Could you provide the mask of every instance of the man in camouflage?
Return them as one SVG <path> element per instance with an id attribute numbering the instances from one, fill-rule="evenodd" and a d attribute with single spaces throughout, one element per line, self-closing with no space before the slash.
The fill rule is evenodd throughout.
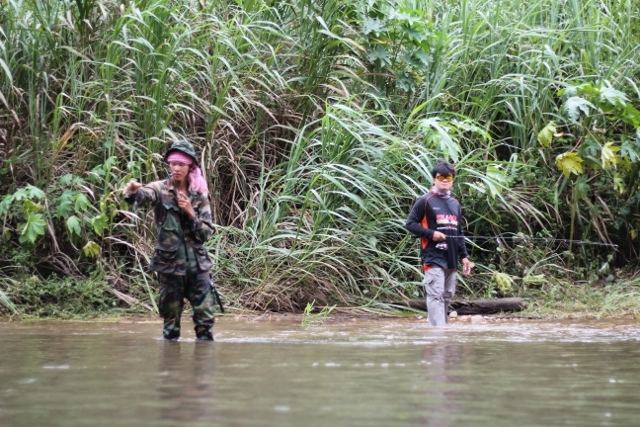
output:
<path id="1" fill-rule="evenodd" d="M 148 205 L 154 208 L 157 242 L 150 269 L 157 273 L 160 286 L 159 311 L 164 320 L 163 333 L 164 339 L 177 340 L 180 335 L 180 322 L 185 296 L 192 306 L 196 338 L 205 341 L 213 341 L 212 328 L 214 323 L 213 308 L 215 300 L 212 283 L 209 272 L 212 265 L 207 252 L 203 245 L 212 234 L 213 228 L 207 188 L 198 165 L 196 153 L 191 143 L 181 140 L 172 144 L 164 157 L 170 169 L 171 175 L 168 179 L 153 182 L 143 185 L 135 181 L 130 181 L 123 190 L 125 200 L 138 206 Z"/>

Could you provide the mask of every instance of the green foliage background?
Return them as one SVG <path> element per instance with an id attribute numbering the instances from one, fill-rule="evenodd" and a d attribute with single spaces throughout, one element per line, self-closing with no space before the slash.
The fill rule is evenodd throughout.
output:
<path id="1" fill-rule="evenodd" d="M 478 295 L 523 293 L 555 278 L 592 281 L 610 275 L 614 263 L 638 265 L 640 118 L 638 111 L 640 64 L 640 12 L 631 0 L 535 0 L 528 2 L 492 0 L 433 1 L 425 0 L 174 1 L 164 0 L 10 0 L 0 3 L 0 218 L 2 225 L 0 260 L 0 307 L 13 312 L 31 305 L 33 284 L 64 289 L 70 278 L 87 282 L 91 295 L 101 292 L 121 305 L 152 309 L 155 289 L 145 269 L 153 240 L 143 213 L 139 220 L 121 200 L 120 190 L 130 178 L 145 182 L 166 176 L 160 155 L 176 135 L 185 135 L 198 146 L 210 186 L 217 233 L 207 245 L 216 261 L 215 278 L 229 303 L 256 309 L 303 310 L 311 300 L 318 304 L 363 305 L 374 309 L 418 295 L 417 245 L 402 227 L 412 201 L 430 186 L 429 168 L 439 157 L 455 161 L 458 171 L 455 192 L 464 205 L 469 234 L 494 236 L 520 232 L 519 239 L 477 243 L 472 255 L 480 262 L 477 276 L 462 283 L 462 292 Z M 592 240 L 619 244 L 618 253 L 607 248 L 536 243 L 525 236 Z"/>

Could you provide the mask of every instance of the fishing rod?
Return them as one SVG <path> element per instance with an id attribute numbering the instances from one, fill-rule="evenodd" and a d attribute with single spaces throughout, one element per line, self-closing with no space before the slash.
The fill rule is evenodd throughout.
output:
<path id="1" fill-rule="evenodd" d="M 476 240 L 495 241 L 499 243 L 502 240 L 510 240 L 533 241 L 552 243 L 556 242 L 566 244 L 586 245 L 611 247 L 617 250 L 619 246 L 617 244 L 593 241 L 572 239 L 566 239 L 547 237 L 536 237 L 521 235 L 501 236 L 503 235 L 495 236 L 471 235 L 464 235 L 462 236 L 447 236 L 447 239 L 457 239 Z"/>

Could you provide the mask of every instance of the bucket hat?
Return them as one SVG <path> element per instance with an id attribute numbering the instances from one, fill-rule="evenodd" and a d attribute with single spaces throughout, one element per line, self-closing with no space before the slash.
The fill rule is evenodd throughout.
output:
<path id="1" fill-rule="evenodd" d="M 193 145 L 185 139 L 181 139 L 172 143 L 170 147 L 166 152 L 163 158 L 166 162 L 168 156 L 171 152 L 178 151 L 192 158 L 195 164 L 199 165 L 197 157 L 196 152 Z"/>

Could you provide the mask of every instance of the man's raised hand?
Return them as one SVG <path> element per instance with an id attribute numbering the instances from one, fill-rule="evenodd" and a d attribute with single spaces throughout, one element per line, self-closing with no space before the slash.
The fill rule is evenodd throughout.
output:
<path id="1" fill-rule="evenodd" d="M 123 193 L 125 197 L 130 196 L 136 193 L 137 193 L 138 189 L 142 187 L 142 184 L 134 180 L 130 180 L 123 189 Z"/>
<path id="2" fill-rule="evenodd" d="M 177 202 L 179 206 L 187 216 L 189 216 L 193 220 L 196 216 L 195 212 L 193 208 L 190 199 L 183 193 L 178 191 L 177 196 Z"/>

